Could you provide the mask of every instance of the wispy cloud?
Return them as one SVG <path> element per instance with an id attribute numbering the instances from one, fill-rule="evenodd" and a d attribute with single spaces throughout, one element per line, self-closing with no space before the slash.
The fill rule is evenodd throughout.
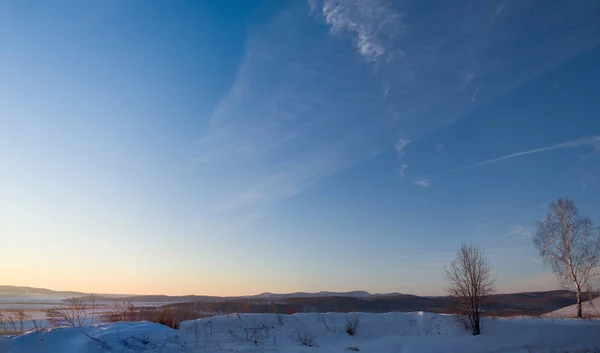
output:
<path id="1" fill-rule="evenodd" d="M 462 81 L 463 87 L 464 87 L 468 86 L 473 80 L 475 77 L 475 73 L 472 71 L 468 71 L 463 73 L 463 83 Z"/>
<path id="2" fill-rule="evenodd" d="M 474 102 L 481 91 L 483 87 L 479 86 L 477 87 L 476 87 L 471 96 L 471 101 Z"/>
<path id="3" fill-rule="evenodd" d="M 243 211 L 260 214 L 275 203 L 298 194 L 323 178 L 396 148 L 399 154 L 405 153 L 407 142 L 397 144 L 400 131 L 415 141 L 453 123 L 477 107 L 506 93 L 572 57 L 600 43 L 595 33 L 594 19 L 581 12 L 561 12 L 559 2 L 547 4 L 552 8 L 532 20 L 520 14 L 518 2 L 502 13 L 503 19 L 490 31 L 489 17 L 498 4 L 485 2 L 459 4 L 440 2 L 423 14 L 416 2 L 398 2 L 386 0 L 313 0 L 311 15 L 305 5 L 290 4 L 267 23 L 250 29 L 245 50 L 231 88 L 213 110 L 208 126 L 202 130 L 194 153 L 199 180 L 217 181 L 201 195 L 207 206 L 224 213 Z M 461 17 L 461 26 L 456 27 L 455 6 L 469 6 L 471 16 Z M 505 50 L 514 40 L 522 37 L 533 45 L 509 51 Z M 536 40 L 541 27 L 553 29 L 543 33 L 547 40 Z M 431 181 L 423 178 L 415 180 L 421 186 L 431 185 Z M 472 102 L 475 87 L 485 88 Z M 565 30 L 574 22 L 582 24 L 573 30 Z"/>
<path id="4" fill-rule="evenodd" d="M 405 147 L 410 143 L 410 140 L 402 138 L 397 141 L 394 147 L 396 151 L 399 156 L 403 156 Z"/>
<path id="5" fill-rule="evenodd" d="M 400 259 L 404 259 L 404 258 L 408 259 L 412 258 L 429 257 L 450 257 L 456 255 L 456 252 L 438 252 L 436 253 L 427 253 L 415 254 L 403 256 L 399 256 L 396 258 Z"/>
<path id="6" fill-rule="evenodd" d="M 359 53 L 369 61 L 375 61 L 382 58 L 391 59 L 394 53 L 390 51 L 394 40 L 400 33 L 404 26 L 401 14 L 394 9 L 389 1 L 383 0 L 349 0 L 345 1 L 335 0 L 326 0 L 320 1 L 314 0 L 309 2 L 312 11 L 319 11 L 333 34 L 340 34 L 344 32 L 354 33 L 354 43 Z"/>
<path id="7" fill-rule="evenodd" d="M 510 154 L 504 156 L 473 164 L 464 166 L 450 170 L 449 172 L 453 172 L 465 170 L 479 167 L 499 162 L 513 158 L 527 155 L 551 151 L 563 149 L 574 148 L 580 147 L 588 145 L 593 145 L 600 141 L 600 136 L 594 136 L 592 137 L 586 137 L 574 140 L 567 141 L 559 143 L 554 145 L 518 152 Z"/>
<path id="8" fill-rule="evenodd" d="M 404 163 L 402 163 L 399 169 L 399 173 L 400 177 L 405 177 L 405 174 L 407 167 L 408 169 L 408 165 Z"/>
<path id="9" fill-rule="evenodd" d="M 501 3 L 496 7 L 495 14 L 498 15 L 503 11 L 505 7 L 505 3 Z"/>
<path id="10" fill-rule="evenodd" d="M 429 179 L 425 178 L 419 178 L 412 181 L 412 184 L 423 187 L 428 187 L 431 185 L 431 181 Z"/>
<path id="11" fill-rule="evenodd" d="M 528 227 L 520 225 L 515 225 L 510 227 L 508 232 L 503 235 L 506 237 L 514 237 L 520 239 L 530 239 L 533 235 L 532 230 Z"/>
<path id="12" fill-rule="evenodd" d="M 427 257 L 440 257 L 444 259 L 450 259 L 457 255 L 457 251 L 452 251 L 450 252 L 445 252 L 425 253 L 415 254 L 395 257 L 398 259 L 407 259 Z M 498 253 L 507 251 L 507 248 L 501 247 L 503 248 L 489 248 L 485 249 L 486 253 Z M 448 262 L 443 261 L 445 262 L 441 262 L 442 266 Z"/>
<path id="13" fill-rule="evenodd" d="M 327 176 L 350 167 L 360 161 L 371 159 L 375 156 L 364 150 L 362 155 L 358 153 L 350 154 L 345 150 L 350 146 L 349 140 L 355 141 L 360 139 L 355 135 L 351 135 L 344 139 L 339 139 L 311 153 L 298 158 L 295 164 L 285 168 L 279 172 L 271 174 L 250 186 L 218 208 L 218 211 L 232 211 L 258 204 L 269 205 L 279 200 L 288 198 L 296 195 L 317 181 Z"/>
<path id="14" fill-rule="evenodd" d="M 501 13 L 504 11 L 505 7 L 505 3 L 502 3 L 502 2 L 497 5 L 493 15 L 490 21 L 490 24 L 493 28 L 496 24 L 496 22 Z"/>
<path id="15" fill-rule="evenodd" d="M 584 160 L 600 156 L 600 139 L 597 141 L 593 142 L 593 150 L 590 152 L 579 156 L 579 160 Z"/>
<path id="16" fill-rule="evenodd" d="M 595 186 L 598 183 L 600 174 L 600 163 L 596 163 L 600 160 L 600 140 L 593 143 L 593 147 L 592 151 L 587 152 L 583 154 L 578 157 L 577 175 L 575 183 L 580 187 L 584 189 Z"/>
<path id="17" fill-rule="evenodd" d="M 394 147 L 397 154 L 400 158 L 404 157 L 405 153 L 404 148 L 405 150 L 406 146 L 410 143 L 410 140 L 405 138 L 401 138 L 396 142 Z M 408 166 L 406 163 L 402 163 L 399 169 L 399 174 L 401 178 L 405 177 L 405 173 Z"/>
<path id="18" fill-rule="evenodd" d="M 435 148 L 438 151 L 440 151 L 444 149 L 445 148 L 445 144 L 441 143 L 438 143 Z"/>

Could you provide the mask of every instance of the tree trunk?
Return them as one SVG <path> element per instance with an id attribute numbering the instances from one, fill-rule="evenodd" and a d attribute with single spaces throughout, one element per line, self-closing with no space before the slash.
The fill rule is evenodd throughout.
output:
<path id="1" fill-rule="evenodd" d="M 480 333 L 480 324 L 479 320 L 476 320 L 472 331 L 473 335 L 479 335 Z"/>
<path id="2" fill-rule="evenodd" d="M 578 318 L 582 318 L 582 307 L 581 292 L 580 288 L 577 288 L 576 292 L 577 308 L 577 316 Z"/>
<path id="3" fill-rule="evenodd" d="M 478 304 L 475 304 L 474 316 L 473 321 L 473 327 L 472 331 L 473 335 L 479 335 L 480 333 L 480 315 L 479 311 Z"/>

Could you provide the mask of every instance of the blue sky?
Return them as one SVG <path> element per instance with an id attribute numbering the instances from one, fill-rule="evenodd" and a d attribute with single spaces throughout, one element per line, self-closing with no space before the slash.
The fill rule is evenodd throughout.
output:
<path id="1" fill-rule="evenodd" d="M 266 292 L 367 290 L 373 292 L 442 294 L 443 268 L 464 240 L 484 246 L 497 272 L 500 292 L 557 288 L 551 272 L 539 262 L 530 238 L 549 201 L 565 195 L 575 200 L 583 213 L 600 223 L 600 64 L 600 4 L 592 1 L 535 1 L 439 2 L 364 0 L 312 0 L 306 1 L 211 2 L 122 1 L 0 2 L 0 230 L 2 264 L 1 283 L 96 292 L 235 295 Z"/>

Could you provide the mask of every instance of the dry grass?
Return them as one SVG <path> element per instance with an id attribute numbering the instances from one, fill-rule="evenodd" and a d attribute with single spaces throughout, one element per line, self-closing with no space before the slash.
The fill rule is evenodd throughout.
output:
<path id="1" fill-rule="evenodd" d="M 160 307 L 142 307 L 136 306 L 132 303 L 128 302 L 115 302 L 110 310 L 102 315 L 101 320 L 104 322 L 109 322 L 127 321 L 131 322 L 140 321 L 147 321 L 156 323 L 167 326 L 174 329 L 179 329 L 181 321 L 200 319 L 207 316 L 197 311 L 193 304 L 173 307 L 164 306 Z"/>

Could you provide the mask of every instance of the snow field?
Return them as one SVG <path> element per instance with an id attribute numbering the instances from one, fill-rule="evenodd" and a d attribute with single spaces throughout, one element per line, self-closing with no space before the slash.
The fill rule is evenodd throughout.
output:
<path id="1" fill-rule="evenodd" d="M 57 328 L 38 333 L 31 332 L 0 343 L 0 353 L 95 353 L 99 352 L 130 353 L 236 352 L 247 353 L 261 352 L 282 353 L 329 353 L 355 351 L 374 353 L 434 353 L 537 352 L 587 352 L 600 347 L 600 321 L 582 320 L 526 318 L 510 319 L 483 319 L 483 335 L 473 337 L 458 324 L 455 316 L 418 312 L 375 314 L 364 313 L 348 314 L 337 313 L 281 315 L 282 326 L 276 314 L 248 314 L 221 316 L 182 322 L 180 331 L 149 322 L 105 324 L 81 328 Z M 357 317 L 361 320 L 354 337 L 345 332 L 346 321 Z"/>

